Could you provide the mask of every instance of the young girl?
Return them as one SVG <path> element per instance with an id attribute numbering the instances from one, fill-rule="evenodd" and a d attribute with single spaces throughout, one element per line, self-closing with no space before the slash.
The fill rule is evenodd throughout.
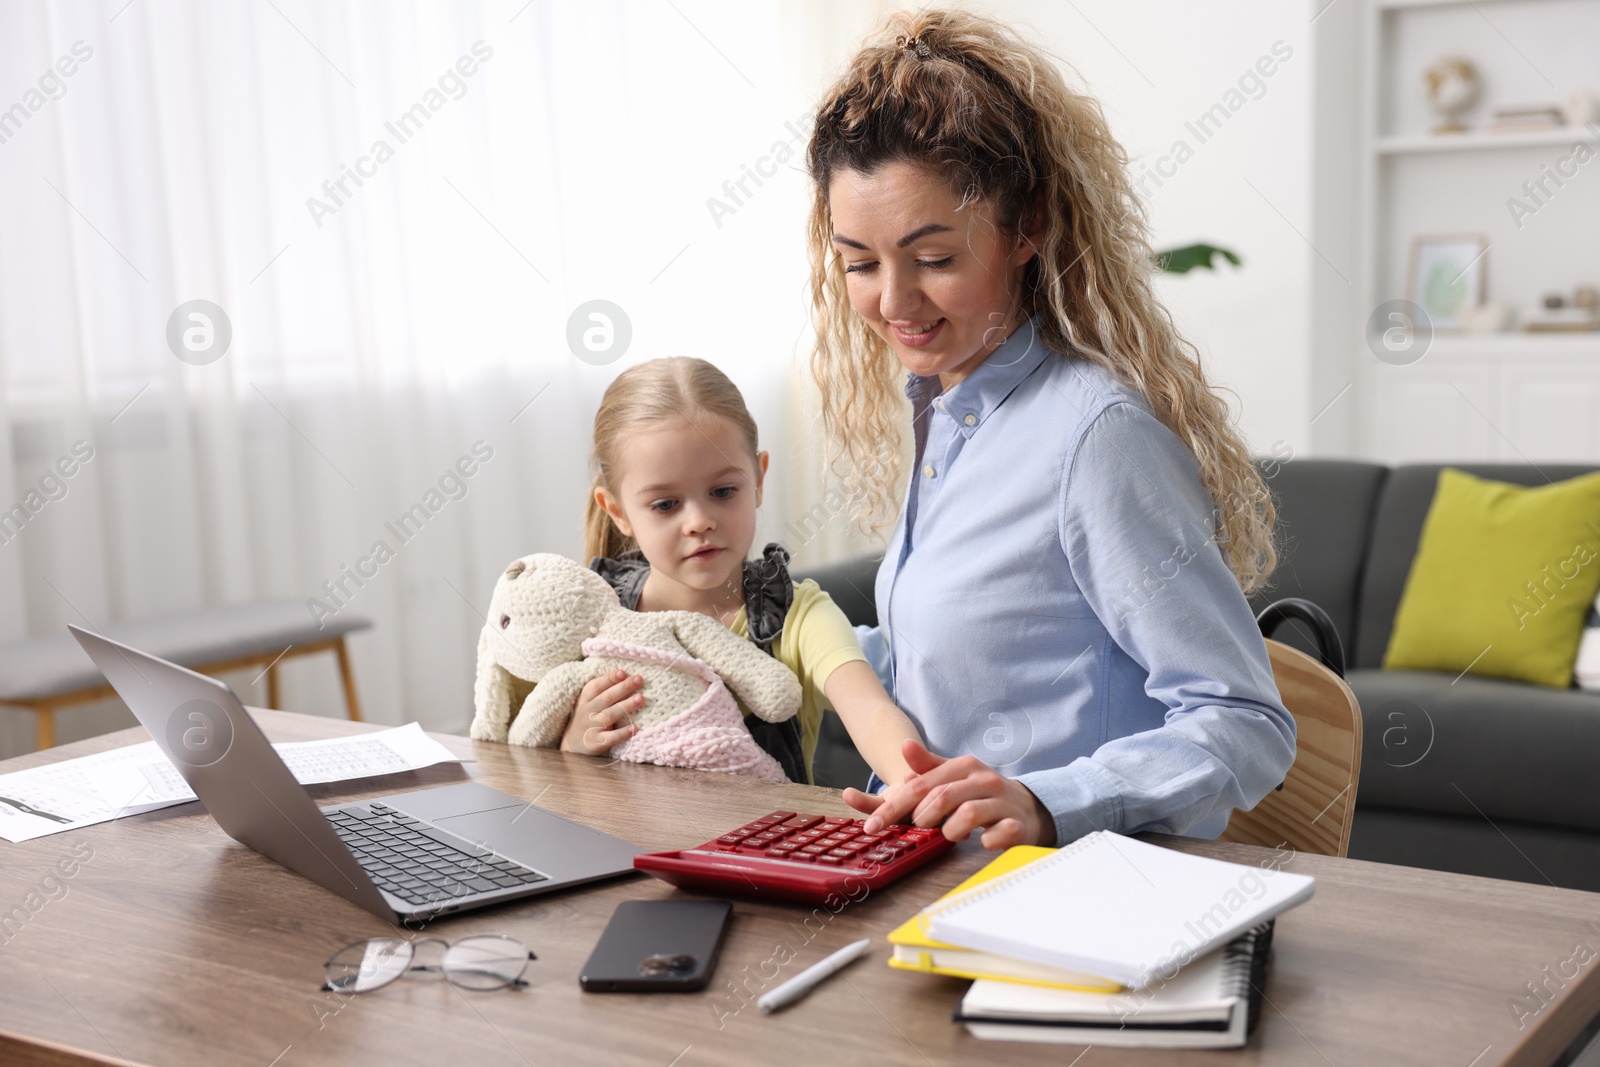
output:
<path id="1" fill-rule="evenodd" d="M 596 475 L 586 518 L 586 552 L 591 567 L 612 583 L 625 607 L 640 611 L 687 610 L 707 614 L 770 652 L 798 676 L 804 693 L 800 713 L 787 723 L 769 724 L 747 713 L 745 723 L 794 781 L 808 782 L 824 709 L 834 707 L 863 757 L 882 780 L 895 785 L 910 775 L 900 749 L 903 741 L 920 737 L 908 718 L 891 700 L 862 652 L 847 618 L 813 580 L 793 584 L 787 574 L 787 552 L 770 543 L 759 560 L 748 560 L 769 456 L 758 448 L 757 428 L 734 384 L 712 364 L 696 358 L 672 357 L 649 361 L 624 371 L 606 390 L 595 419 L 593 455 Z M 620 672 L 591 681 L 582 691 L 560 748 L 600 755 L 638 730 L 628 717 L 643 704 L 644 677 Z"/>

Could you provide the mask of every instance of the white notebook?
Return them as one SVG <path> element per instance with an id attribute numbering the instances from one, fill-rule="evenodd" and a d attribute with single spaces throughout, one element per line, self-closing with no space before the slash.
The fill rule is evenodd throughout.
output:
<path id="1" fill-rule="evenodd" d="M 929 907 L 925 913 L 929 936 L 938 941 L 1102 976 L 1137 990 L 1221 946 L 1248 929 L 1311 897 L 1316 882 L 1308 876 L 1194 856 L 1103 831 L 1090 834 L 1052 855 Z"/>
<path id="2" fill-rule="evenodd" d="M 1169 982 L 1157 981 L 1145 990 L 1099 993 L 981 979 L 973 983 L 955 1014 L 974 1036 L 988 1039 L 1133 1047 L 1214 1048 L 1244 1046 L 1259 1014 L 1272 931 L 1270 922 L 1236 937 L 1227 945 L 1183 967 Z"/>

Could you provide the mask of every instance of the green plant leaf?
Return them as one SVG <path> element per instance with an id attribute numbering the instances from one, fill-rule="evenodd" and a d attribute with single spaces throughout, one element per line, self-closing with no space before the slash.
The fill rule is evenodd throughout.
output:
<path id="1" fill-rule="evenodd" d="M 1237 267 L 1243 262 L 1236 253 L 1228 249 L 1204 243 L 1190 245 L 1156 252 L 1154 256 L 1158 269 L 1169 273 L 1182 274 L 1199 267 L 1216 270 L 1213 257 L 1219 255 Z"/>

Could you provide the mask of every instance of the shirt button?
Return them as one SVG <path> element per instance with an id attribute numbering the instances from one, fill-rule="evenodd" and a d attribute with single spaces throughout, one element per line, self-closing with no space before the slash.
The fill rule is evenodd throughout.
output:
<path id="1" fill-rule="evenodd" d="M 923 472 L 927 477 L 931 478 L 935 477 L 936 473 L 935 468 L 931 465 L 924 465 Z"/>
<path id="2" fill-rule="evenodd" d="M 978 420 L 975 415 L 969 413 L 964 418 L 964 424 L 970 427 L 975 426 Z"/>

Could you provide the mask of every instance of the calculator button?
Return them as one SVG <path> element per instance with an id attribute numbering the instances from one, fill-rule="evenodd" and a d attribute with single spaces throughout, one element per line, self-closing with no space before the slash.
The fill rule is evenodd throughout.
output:
<path id="1" fill-rule="evenodd" d="M 843 858 L 832 855 L 822 855 L 815 857 L 815 862 L 828 865 L 837 866 L 842 864 Z"/>
<path id="2" fill-rule="evenodd" d="M 798 852 L 811 856 L 820 855 L 825 853 L 829 850 L 821 845 L 808 845 L 800 848 Z"/>
<path id="3" fill-rule="evenodd" d="M 798 815 L 782 822 L 782 826 L 791 831 L 805 830 L 822 822 L 822 817 Z"/>

